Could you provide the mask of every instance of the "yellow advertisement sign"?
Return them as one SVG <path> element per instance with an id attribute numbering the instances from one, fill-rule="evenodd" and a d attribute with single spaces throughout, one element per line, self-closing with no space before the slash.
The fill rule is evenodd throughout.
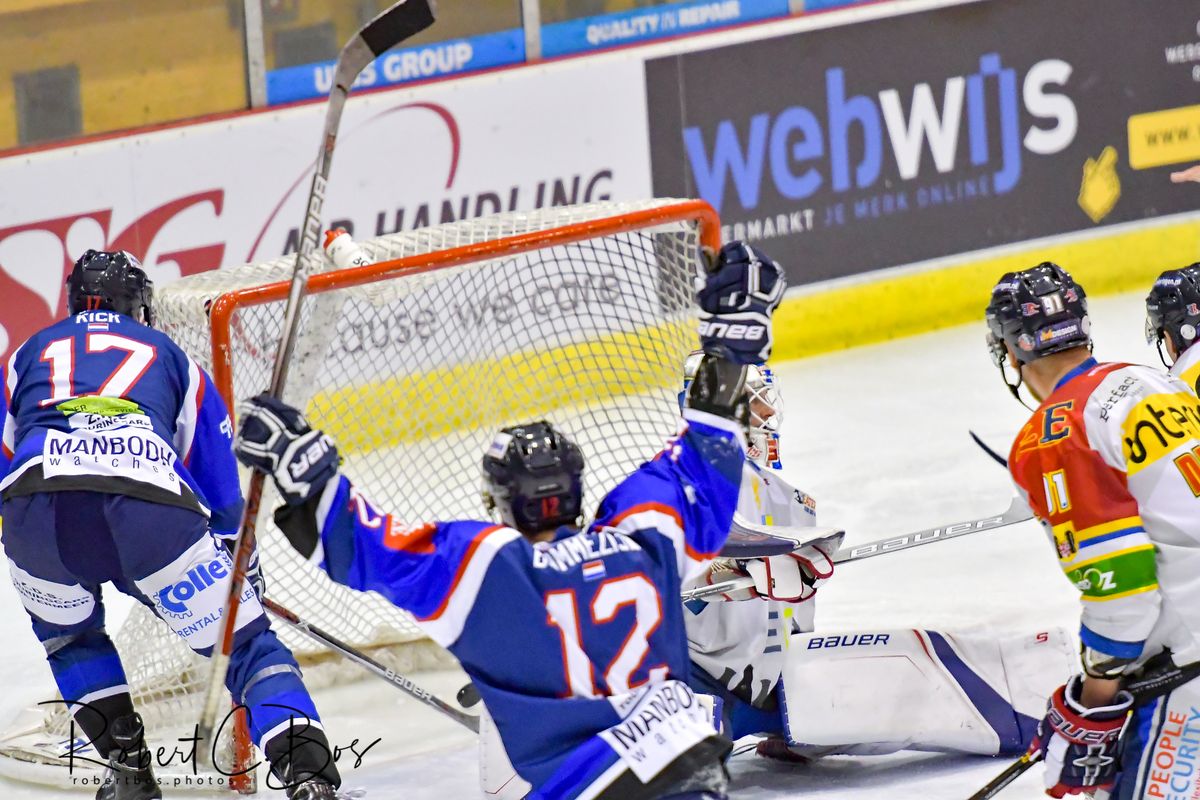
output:
<path id="1" fill-rule="evenodd" d="M 1129 153 L 1130 166 L 1137 170 L 1200 160 L 1200 104 L 1130 116 L 1128 123 Z"/>

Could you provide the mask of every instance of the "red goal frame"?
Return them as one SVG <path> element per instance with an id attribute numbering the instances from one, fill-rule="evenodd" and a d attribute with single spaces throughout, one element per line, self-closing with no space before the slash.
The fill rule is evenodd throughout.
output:
<path id="1" fill-rule="evenodd" d="M 648 209 L 453 248 L 355 267 L 314 274 L 308 278 L 306 293 L 315 294 L 502 257 L 676 222 L 693 221 L 698 223 L 701 245 L 714 253 L 720 249 L 720 218 L 715 209 L 704 200 L 691 200 Z M 237 290 L 220 295 L 212 304 L 210 311 L 210 326 L 212 334 L 212 377 L 232 413 L 234 402 L 232 362 L 233 316 L 238 309 L 287 299 L 290 283 L 281 281 Z"/>
<path id="2" fill-rule="evenodd" d="M 716 210 L 704 200 L 689 200 L 487 241 L 360 266 L 313 274 L 307 279 L 306 294 L 316 294 L 518 254 L 677 222 L 696 221 L 701 247 L 715 254 L 721 247 L 720 219 Z M 291 282 L 278 282 L 238 289 L 222 294 L 213 301 L 209 313 L 212 347 L 212 377 L 233 418 L 235 407 L 233 375 L 233 336 L 234 314 L 242 308 L 286 300 Z M 244 713 L 238 713 L 234 741 L 235 764 L 239 770 L 249 768 L 253 753 Z M 230 786 L 241 794 L 256 791 L 252 773 L 230 776 Z"/>

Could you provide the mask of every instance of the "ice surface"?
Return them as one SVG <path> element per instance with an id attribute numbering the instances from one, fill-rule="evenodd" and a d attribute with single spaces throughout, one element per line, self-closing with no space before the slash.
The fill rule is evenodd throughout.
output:
<path id="1" fill-rule="evenodd" d="M 775 366 L 786 403 L 782 453 L 786 476 L 817 499 L 820 522 L 847 528 L 847 544 L 1003 511 L 1012 493 L 1006 473 L 976 448 L 966 432 L 971 428 L 1003 453 L 1028 413 L 1009 397 L 988 357 L 981 323 Z M 843 566 L 821 593 L 816 625 L 826 631 L 891 626 L 983 631 L 1034 630 L 1056 625 L 1076 627 L 1076 599 L 1035 523 L 1026 523 Z M 346 790 L 364 790 L 366 799 L 443 800 L 477 797 L 474 736 L 376 680 L 320 693 L 318 702 L 334 743 L 345 747 L 358 738 L 357 751 L 379 738 L 355 769 L 350 751 L 341 757 Z M 734 798 L 830 800 L 857 797 L 924 800 L 962 800 L 1006 765 L 1006 760 L 906 753 L 882 757 L 835 757 L 802 768 L 778 766 L 746 754 L 733 760 Z M 53 683 L 6 572 L 0 590 L 0 628 L 5 644 L 0 667 L 0 729 L 23 707 L 52 695 Z M 1156 354 L 1142 340 L 1143 294 L 1092 300 L 1097 352 L 1102 358 L 1158 363 Z M 17 800 L 83 796 L 0 779 L 0 796 Z M 450 700 L 464 679 L 460 672 L 417 675 L 420 681 Z M 1039 796 L 1037 768 L 1006 790 L 1002 798 Z M 129 605 L 119 596 L 109 603 L 109 625 L 115 629 Z M 865 308 L 862 325 L 874 324 Z"/>

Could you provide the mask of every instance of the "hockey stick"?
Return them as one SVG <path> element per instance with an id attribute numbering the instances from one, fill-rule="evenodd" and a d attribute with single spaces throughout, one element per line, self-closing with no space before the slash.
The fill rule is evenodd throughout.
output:
<path id="1" fill-rule="evenodd" d="M 396 673 L 379 662 L 300 617 L 293 612 L 268 598 L 262 598 L 262 605 L 278 618 L 326 647 L 339 653 L 400 690 L 474 732 L 479 733 L 479 722 L 477 717 L 457 710 L 404 676 Z"/>
<path id="2" fill-rule="evenodd" d="M 1172 664 L 1166 669 L 1156 670 L 1133 681 L 1123 687 L 1133 695 L 1135 706 L 1168 693 L 1178 687 L 1200 676 L 1200 662 L 1195 662 L 1181 667 Z M 1026 753 L 999 774 L 991 781 L 968 798 L 968 800 L 990 800 L 1041 759 L 1040 754 L 1032 754 Z"/>
<path id="3" fill-rule="evenodd" d="M 968 431 L 973 440 L 983 451 L 1000 465 L 1007 469 L 1008 465 L 1007 459 L 1000 455 L 989 446 L 973 431 Z"/>
<path id="4" fill-rule="evenodd" d="M 347 42 L 338 57 L 327 107 L 323 133 L 305 210 L 300 243 L 284 314 L 283 332 L 276 355 L 269 392 L 276 397 L 282 396 L 299 327 L 301 307 L 321 226 L 321 216 L 337 133 L 346 100 L 356 77 L 375 58 L 393 46 L 428 28 L 434 21 L 431 0 L 401 0 L 370 21 Z M 210 741 L 220 705 L 236 628 L 236 618 L 246 571 L 254 546 L 256 524 L 266 475 L 256 471 L 251 475 L 243 517 L 235 548 L 234 567 L 216 644 L 213 649 L 210 676 L 197 732 L 205 741 Z M 203 746 L 199 752 L 208 753 L 212 748 Z"/>
<path id="5" fill-rule="evenodd" d="M 831 552 L 838 549 L 845 534 L 843 529 L 828 527 L 791 527 L 762 525 L 750 522 L 735 512 L 728 536 L 719 553 L 721 558 L 761 558 L 788 553 L 806 544 L 817 544 Z"/>
<path id="6" fill-rule="evenodd" d="M 1014 498 L 1010 506 L 1003 514 L 941 526 L 892 537 L 853 547 L 839 549 L 830 559 L 835 564 L 841 564 L 959 537 L 967 534 L 1004 527 L 1031 519 L 1032 515 L 1018 497 Z M 683 592 L 682 597 L 685 602 L 752 587 L 755 583 L 751 577 L 743 576 L 707 586 L 699 587 Z"/>

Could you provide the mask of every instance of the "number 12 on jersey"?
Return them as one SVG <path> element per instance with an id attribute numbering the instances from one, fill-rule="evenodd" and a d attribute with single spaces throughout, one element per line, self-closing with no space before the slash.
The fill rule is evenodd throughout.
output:
<path id="1" fill-rule="evenodd" d="M 604 626 L 612 623 L 620 609 L 626 606 L 634 606 L 635 621 L 613 659 L 604 669 L 603 678 L 610 694 L 622 694 L 645 683 L 651 678 L 665 678 L 669 671 L 665 665 L 651 667 L 646 678 L 633 684 L 632 676 L 641 666 L 649 651 L 649 638 L 662 620 L 661 598 L 652 581 L 642 573 L 604 581 L 593 595 L 589 610 L 593 625 Z M 602 692 L 596 685 L 593 662 L 584 647 L 576 589 L 549 591 L 545 596 L 548 624 L 557 628 L 560 635 L 568 690 L 566 696 L 585 697 L 599 697 Z"/>

